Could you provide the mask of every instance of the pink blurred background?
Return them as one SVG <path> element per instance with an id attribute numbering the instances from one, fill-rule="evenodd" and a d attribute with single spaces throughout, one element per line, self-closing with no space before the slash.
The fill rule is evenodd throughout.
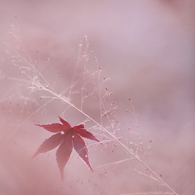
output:
<path id="1" fill-rule="evenodd" d="M 121 123 L 120 127 L 124 132 L 129 119 L 126 110 L 129 106 L 128 99 L 130 97 L 138 115 L 140 133 L 143 135 L 143 140 L 146 144 L 152 139 L 151 149 L 146 161 L 178 194 L 187 194 L 191 195 L 195 193 L 194 177 L 195 161 L 194 123 L 195 109 L 195 92 L 194 88 L 195 80 L 195 0 L 180 1 L 170 0 L 133 1 L 129 0 L 117 1 L 91 1 L 87 0 L 81 1 L 52 0 L 44 1 L 20 0 L 16 1 L 0 0 L 0 9 L 0 104 L 0 191 L 1 195 L 46 194 L 89 194 L 93 195 L 112 194 L 128 194 L 137 192 L 166 191 L 162 186 L 155 186 L 156 183 L 133 171 L 134 168 L 142 170 L 141 166 L 136 162 L 128 161 L 117 166 L 104 169 L 98 167 L 112 161 L 123 159 L 123 150 L 119 147 L 112 155 L 109 150 L 100 146 L 89 149 L 91 162 L 96 172 L 92 175 L 84 164 L 75 153 L 65 169 L 65 182 L 61 184 L 54 152 L 37 157 L 34 161 L 29 161 L 32 155 L 38 147 L 50 134 L 35 126 L 34 123 L 46 123 L 57 122 L 57 116 L 63 112 L 63 104 L 58 102 L 52 102 L 33 115 L 31 114 L 44 104 L 44 100 L 39 100 L 41 92 L 31 94 L 26 88 L 26 84 L 11 80 L 8 78 L 20 78 L 19 69 L 10 65 L 10 58 L 15 52 L 4 44 L 8 44 L 12 47 L 17 48 L 20 38 L 33 61 L 38 60 L 40 64 L 49 58 L 49 64 L 44 66 L 44 73 L 49 82 L 54 82 L 59 71 L 61 73 L 56 82 L 57 90 L 71 83 L 78 55 L 79 43 L 86 34 L 90 45 L 89 49 L 93 51 L 90 63 L 95 64 L 93 57 L 95 56 L 103 70 L 103 74 L 111 80 L 106 83 L 106 87 L 113 92 L 112 98 L 119 106 L 116 114 Z M 85 119 L 72 111 L 64 114 L 67 120 L 73 123 L 78 123 Z M 95 117 L 96 110 L 91 106 L 88 111 Z M 20 35 L 17 41 L 10 32 Z"/>

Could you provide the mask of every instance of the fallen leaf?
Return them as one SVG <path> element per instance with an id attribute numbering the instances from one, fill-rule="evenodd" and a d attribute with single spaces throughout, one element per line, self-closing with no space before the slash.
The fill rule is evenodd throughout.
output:
<path id="1" fill-rule="evenodd" d="M 57 147 L 58 147 L 56 154 L 56 159 L 60 171 L 61 179 L 62 180 L 64 179 L 63 172 L 64 168 L 68 161 L 72 152 L 73 147 L 79 155 L 84 161 L 93 173 L 93 170 L 89 162 L 88 151 L 88 150 L 82 137 L 90 139 L 99 142 L 99 140 L 91 133 L 85 129 L 83 124 L 78 125 L 73 127 L 66 121 L 60 117 L 59 118 L 61 123 L 54 123 L 45 125 L 35 124 L 38 126 L 42 127 L 48 131 L 56 134 L 53 135 L 44 141 L 32 157 L 32 159 L 41 153 L 45 153 L 52 150 Z"/>

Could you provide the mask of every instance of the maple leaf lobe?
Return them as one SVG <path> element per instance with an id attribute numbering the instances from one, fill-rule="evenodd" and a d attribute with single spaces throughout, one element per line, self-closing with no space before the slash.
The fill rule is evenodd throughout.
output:
<path id="1" fill-rule="evenodd" d="M 89 162 L 88 154 L 88 150 L 85 144 L 85 143 L 81 137 L 75 132 L 74 131 L 74 136 L 72 140 L 73 140 L 73 144 L 74 148 L 79 155 L 84 161 L 88 166 L 93 173 L 93 170 Z"/>
<path id="2" fill-rule="evenodd" d="M 71 128 L 71 125 L 66 121 L 60 117 L 59 116 L 60 122 L 65 126 L 63 127 L 70 128 Z"/>
<path id="3" fill-rule="evenodd" d="M 47 139 L 41 144 L 39 148 L 35 153 L 32 158 L 32 159 L 37 156 L 37 155 L 41 153 L 45 153 L 52 150 L 58 146 L 62 142 L 63 138 L 62 134 L 60 133 L 58 133 L 53 135 Z"/>
<path id="4" fill-rule="evenodd" d="M 72 142 L 72 132 L 70 131 L 65 134 L 64 139 L 58 149 L 56 153 L 56 160 L 58 164 L 59 170 L 60 170 L 61 180 L 65 179 L 64 178 L 63 172 L 64 168 L 68 161 L 72 152 L 73 145 Z"/>
<path id="5" fill-rule="evenodd" d="M 62 124 L 58 123 L 54 123 L 45 125 L 36 124 L 37 126 L 42 127 L 48 131 L 54 133 L 56 133 L 64 130 L 64 126 Z"/>
<path id="6" fill-rule="evenodd" d="M 75 126 L 73 127 L 76 132 L 81 136 L 95 141 L 100 142 L 94 135 L 85 129 L 84 130 L 84 125 L 77 125 L 79 126 Z"/>

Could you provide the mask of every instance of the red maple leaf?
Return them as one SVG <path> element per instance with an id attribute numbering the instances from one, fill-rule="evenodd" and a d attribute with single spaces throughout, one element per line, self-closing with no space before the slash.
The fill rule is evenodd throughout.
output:
<path id="1" fill-rule="evenodd" d="M 42 127 L 50 132 L 55 133 L 56 133 L 44 141 L 40 146 L 33 156 L 32 159 L 36 156 L 41 153 L 45 153 L 59 146 L 56 153 L 56 158 L 60 172 L 62 181 L 63 179 L 63 170 L 70 157 L 73 147 L 79 155 L 84 161 L 88 166 L 93 173 L 93 170 L 89 162 L 88 154 L 88 150 L 82 137 L 97 141 L 99 142 L 99 140 L 91 133 L 84 129 L 84 125 L 81 124 L 77 126 L 73 126 L 73 127 L 67 122 L 61 118 L 59 117 L 61 123 L 56 123 L 44 125 L 36 124 L 38 126 Z"/>

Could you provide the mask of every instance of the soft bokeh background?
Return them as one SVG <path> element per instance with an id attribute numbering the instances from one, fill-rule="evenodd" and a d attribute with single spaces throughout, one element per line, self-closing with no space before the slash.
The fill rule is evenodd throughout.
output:
<path id="1" fill-rule="evenodd" d="M 152 145 L 147 161 L 148 165 L 159 174 L 162 174 L 163 179 L 179 194 L 195 194 L 194 176 L 195 162 L 194 121 L 195 111 L 195 92 L 194 88 L 195 80 L 195 0 L 189 0 L 184 1 L 166 0 L 136 1 L 126 0 L 90 1 L 86 0 L 82 1 L 50 0 L 46 1 L 20 0 L 16 1 L 6 0 L 0 0 L 0 118 L 0 191 L 1 195 L 46 194 L 129 194 L 134 192 L 167 191 L 149 179 L 133 171 L 134 168 L 144 171 L 137 162 L 129 161 L 120 164 L 116 167 L 98 167 L 109 162 L 124 159 L 122 148 L 115 149 L 114 153 L 110 152 L 110 148 L 98 146 L 89 149 L 91 162 L 96 171 L 92 175 L 75 153 L 65 169 L 65 182 L 61 184 L 54 152 L 37 157 L 34 161 L 30 161 L 31 156 L 43 140 L 47 138 L 50 134 L 36 127 L 34 123 L 46 123 L 57 122 L 57 116 L 62 113 L 64 104 L 57 101 L 43 107 L 44 101 L 39 99 L 43 92 L 32 93 L 27 90 L 28 85 L 19 81 L 21 70 L 11 64 L 10 57 L 16 54 L 7 44 L 23 53 L 19 45 L 23 44 L 27 51 L 26 58 L 30 57 L 33 62 L 38 61 L 43 64 L 44 69 L 43 73 L 50 83 L 54 82 L 57 89 L 68 85 L 72 80 L 78 55 L 79 43 L 86 34 L 90 45 L 90 50 L 94 52 L 90 55 L 97 57 L 99 65 L 103 70 L 103 74 L 111 80 L 104 85 L 113 93 L 112 98 L 119 106 L 116 115 L 119 120 L 121 130 L 127 129 L 129 119 L 129 115 L 126 111 L 130 106 L 127 98 L 131 98 L 135 109 L 138 114 L 139 130 L 142 135 L 145 145 L 152 139 Z M 73 111 L 63 113 L 65 118 L 72 123 L 77 123 L 86 120 Z M 89 111 L 95 118 L 97 110 L 90 106 Z M 91 64 L 96 65 L 96 61 L 90 60 Z"/>

